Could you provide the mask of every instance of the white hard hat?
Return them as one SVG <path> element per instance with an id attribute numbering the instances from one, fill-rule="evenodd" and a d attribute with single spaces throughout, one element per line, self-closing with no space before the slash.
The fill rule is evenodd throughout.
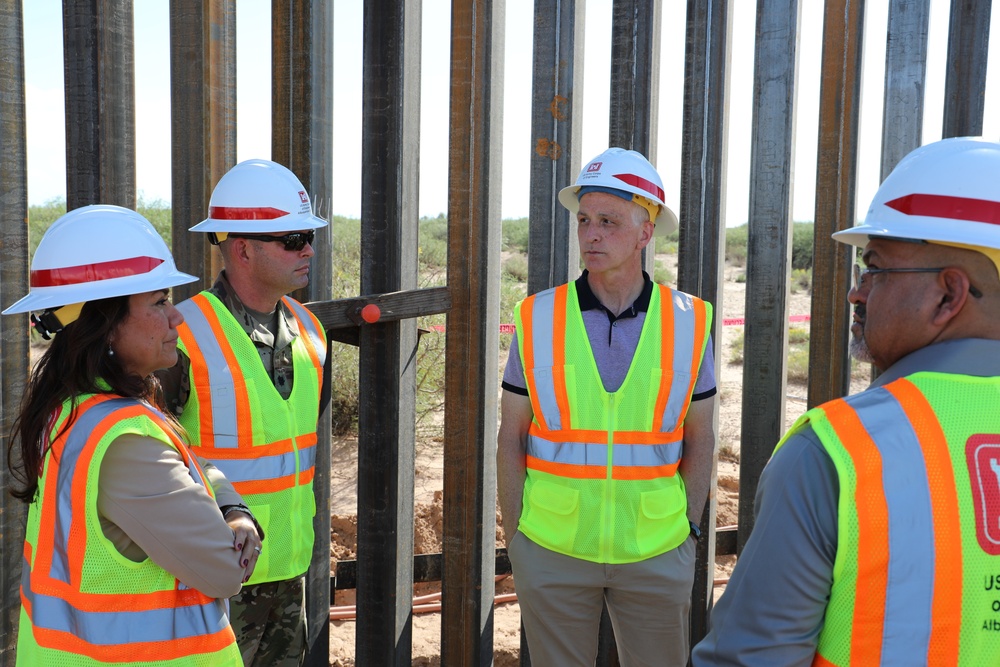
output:
<path id="1" fill-rule="evenodd" d="M 1000 249 L 1000 144 L 977 137 L 961 137 L 941 140 L 916 149 L 903 158 L 878 189 L 863 222 L 855 227 L 837 232 L 831 236 L 838 241 L 856 246 L 865 246 L 870 238 L 884 237 L 917 240 L 982 250 L 988 254 L 990 249 Z"/>
<path id="2" fill-rule="evenodd" d="M 270 160 L 252 159 L 237 164 L 222 177 L 214 188 L 210 201 L 208 218 L 189 229 L 194 232 L 214 232 L 253 233 L 291 232 L 321 228 L 329 223 L 313 214 L 309 196 L 299 179 L 287 168 Z"/>
<path id="3" fill-rule="evenodd" d="M 90 205 L 68 212 L 53 223 L 44 234 L 34 254 L 31 265 L 29 294 L 1 312 L 11 314 L 45 310 L 106 298 L 150 292 L 196 281 L 197 277 L 178 271 L 166 244 L 149 222 L 141 215 L 129 209 L 111 205 Z"/>
<path id="4" fill-rule="evenodd" d="M 581 171 L 575 183 L 559 191 L 559 200 L 575 218 L 579 208 L 579 192 L 581 188 L 609 189 L 630 194 L 633 201 L 649 211 L 650 219 L 655 225 L 654 236 L 664 236 L 675 230 L 678 225 L 677 216 L 663 202 L 664 193 L 661 178 L 655 169 L 643 155 L 635 151 L 613 146 L 592 159 Z"/>

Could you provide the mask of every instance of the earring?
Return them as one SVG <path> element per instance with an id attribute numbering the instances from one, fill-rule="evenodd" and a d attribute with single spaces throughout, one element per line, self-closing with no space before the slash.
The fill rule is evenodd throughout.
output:
<path id="1" fill-rule="evenodd" d="M 115 354 L 113 348 L 112 348 L 109 343 L 108 351 L 108 355 L 109 357 L 113 357 Z"/>

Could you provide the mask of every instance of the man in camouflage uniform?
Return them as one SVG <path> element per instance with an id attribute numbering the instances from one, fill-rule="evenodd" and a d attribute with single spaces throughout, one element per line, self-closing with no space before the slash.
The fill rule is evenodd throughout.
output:
<path id="1" fill-rule="evenodd" d="M 220 249 L 224 267 L 213 287 L 178 305 L 187 322 L 179 329 L 178 364 L 160 374 L 166 405 L 188 431 L 193 450 L 223 471 L 247 504 L 230 508 L 252 514 L 266 532 L 265 540 L 255 573 L 231 601 L 231 622 L 246 666 L 295 666 L 303 664 L 306 647 L 305 578 L 313 547 L 312 519 L 316 510 L 312 487 L 318 414 L 330 391 L 322 379 L 327 342 L 321 325 L 305 307 L 285 295 L 308 284 L 314 230 L 328 223 L 314 216 L 305 190 L 291 171 L 268 160 L 251 160 L 238 164 L 220 180 L 211 197 L 209 217 L 191 230 L 209 233 L 209 240 Z"/>

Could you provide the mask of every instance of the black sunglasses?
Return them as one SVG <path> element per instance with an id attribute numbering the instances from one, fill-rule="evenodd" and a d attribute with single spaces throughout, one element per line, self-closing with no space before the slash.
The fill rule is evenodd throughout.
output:
<path id="1" fill-rule="evenodd" d="M 295 232 L 279 236 L 274 235 L 256 234 L 247 234 L 230 232 L 227 236 L 269 242 L 282 242 L 286 251 L 300 251 L 308 244 L 312 244 L 315 236 L 315 230 L 310 230 L 305 232 Z"/>

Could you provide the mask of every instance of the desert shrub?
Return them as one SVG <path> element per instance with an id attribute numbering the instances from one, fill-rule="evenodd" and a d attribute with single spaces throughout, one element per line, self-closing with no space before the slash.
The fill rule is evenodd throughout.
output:
<path id="1" fill-rule="evenodd" d="M 809 329 L 802 327 L 790 327 L 788 334 L 788 341 L 790 345 L 808 344 L 809 340 Z"/>
<path id="2" fill-rule="evenodd" d="M 789 381 L 804 382 L 808 381 L 809 359 L 809 351 L 808 344 L 789 349 L 786 370 L 786 376 Z"/>
<path id="3" fill-rule="evenodd" d="M 734 282 L 741 284 L 746 283 L 747 279 L 747 276 L 745 272 L 739 274 L 735 277 Z"/>
<path id="4" fill-rule="evenodd" d="M 744 339 L 745 331 L 741 331 L 739 335 L 733 339 L 730 347 L 729 362 L 731 364 L 737 365 L 743 363 L 744 355 Z"/>
<path id="5" fill-rule="evenodd" d="M 665 263 L 658 259 L 655 262 L 653 279 L 656 284 L 675 285 L 676 277 L 672 270 L 664 264 Z"/>
<path id="6" fill-rule="evenodd" d="M 725 234 L 725 261 L 737 266 L 745 266 L 747 255 L 748 233 L 748 225 L 745 224 L 740 226 L 727 228 Z"/>
<path id="7" fill-rule="evenodd" d="M 527 282 L 528 276 L 528 261 L 527 256 L 518 252 L 511 255 L 503 262 L 503 278 L 511 278 L 517 281 L 523 282 Z"/>
<path id="8" fill-rule="evenodd" d="M 812 272 L 812 269 L 792 269 L 790 287 L 792 293 L 796 293 L 800 290 L 808 290 L 811 288 Z"/>
<path id="9" fill-rule="evenodd" d="M 515 252 L 527 255 L 529 240 L 529 222 L 528 218 L 520 218 L 516 219 L 506 219 L 502 221 L 502 250 L 510 252 Z"/>
<path id="10" fill-rule="evenodd" d="M 813 223 L 797 222 L 793 224 L 792 233 L 792 268 L 804 270 L 812 268 L 813 262 L 813 251 L 814 229 Z"/>

